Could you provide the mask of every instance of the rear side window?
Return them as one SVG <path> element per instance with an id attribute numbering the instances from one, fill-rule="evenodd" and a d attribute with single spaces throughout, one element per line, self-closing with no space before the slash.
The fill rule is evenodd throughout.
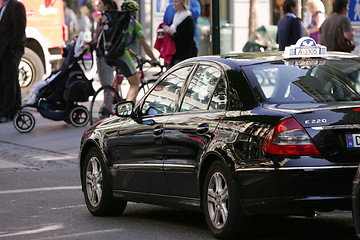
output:
<path id="1" fill-rule="evenodd" d="M 222 78 L 220 78 L 216 87 L 213 94 L 209 107 L 209 109 L 214 110 L 222 110 L 226 109 L 227 95 L 226 85 L 224 79 Z"/>
<path id="2" fill-rule="evenodd" d="M 185 95 L 183 102 L 181 106 L 181 111 L 190 111 L 203 110 L 207 110 L 210 102 L 212 98 L 212 95 L 216 86 L 218 82 L 221 77 L 221 71 L 215 67 L 211 66 L 204 65 L 200 65 L 195 72 L 190 82 Z M 216 99 L 213 100 L 216 101 Z"/>

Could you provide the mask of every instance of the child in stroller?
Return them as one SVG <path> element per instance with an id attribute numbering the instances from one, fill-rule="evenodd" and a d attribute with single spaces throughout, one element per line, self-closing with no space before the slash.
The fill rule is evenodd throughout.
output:
<path id="1" fill-rule="evenodd" d="M 90 96 L 94 95 L 94 90 L 92 86 L 92 80 L 88 80 L 83 71 L 79 63 L 85 52 L 82 48 L 83 44 L 82 33 L 80 33 L 76 40 L 67 46 L 64 50 L 63 57 L 58 64 L 56 72 L 54 71 L 43 81 L 35 83 L 29 96 L 24 99 L 24 103 L 20 108 L 19 112 L 15 116 L 13 120 L 14 126 L 18 131 L 24 133 L 29 132 L 35 127 L 35 119 L 31 113 L 23 110 L 26 107 L 35 108 L 45 118 L 57 121 L 63 120 L 77 127 L 85 126 L 89 120 L 89 113 L 86 107 L 76 104 L 79 102 L 86 102 Z"/>
<path id="2" fill-rule="evenodd" d="M 34 85 L 32 88 L 31 92 L 28 96 L 23 99 L 24 104 L 29 106 L 32 105 L 36 104 L 38 100 L 38 96 L 42 88 L 44 87 L 54 80 L 60 73 L 61 75 L 61 71 L 65 66 L 67 51 L 66 49 L 66 53 L 63 53 L 63 57 L 59 60 L 57 62 L 56 66 L 56 70 L 52 71 L 51 73 L 45 80 L 34 83 Z"/>

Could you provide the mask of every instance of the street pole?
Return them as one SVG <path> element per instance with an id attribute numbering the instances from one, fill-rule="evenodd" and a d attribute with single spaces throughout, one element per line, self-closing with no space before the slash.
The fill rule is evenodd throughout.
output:
<path id="1" fill-rule="evenodd" d="M 212 42 L 212 54 L 220 54 L 220 28 L 219 5 L 219 0 L 212 0 L 211 3 L 211 22 L 212 34 L 211 38 Z"/>
<path id="2" fill-rule="evenodd" d="M 250 6 L 249 23 L 249 30 L 248 37 L 250 37 L 252 33 L 256 30 L 257 26 L 257 0 L 250 0 Z"/>

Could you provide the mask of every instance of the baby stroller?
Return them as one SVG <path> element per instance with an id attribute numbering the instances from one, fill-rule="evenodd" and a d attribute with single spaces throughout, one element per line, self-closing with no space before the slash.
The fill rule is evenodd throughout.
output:
<path id="1" fill-rule="evenodd" d="M 17 114 L 14 116 L 13 121 L 14 126 L 19 132 L 24 133 L 30 132 L 35 127 L 35 117 L 29 112 L 24 110 L 24 108 L 34 108 L 45 118 L 57 121 L 63 121 L 70 123 L 76 127 L 84 127 L 88 122 L 90 117 L 88 109 L 84 106 L 78 104 L 78 102 L 87 102 L 90 95 L 91 97 L 95 92 L 92 86 L 92 79 L 88 80 L 79 64 L 79 60 L 82 59 L 85 52 L 82 49 L 83 42 L 81 32 L 74 43 L 68 45 L 64 50 L 63 57 L 66 57 L 65 66 L 55 73 L 52 73 L 44 82 L 49 79 L 52 78 L 50 82 L 39 90 L 38 94 L 35 96 L 34 103 L 28 104 L 23 104 Z"/>

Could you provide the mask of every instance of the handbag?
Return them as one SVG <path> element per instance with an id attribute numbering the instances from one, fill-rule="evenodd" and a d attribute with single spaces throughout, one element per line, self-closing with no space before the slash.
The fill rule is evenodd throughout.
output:
<path id="1" fill-rule="evenodd" d="M 337 28 L 338 36 L 337 43 L 340 48 L 344 51 L 346 52 L 350 52 L 354 50 L 355 49 L 355 45 L 349 40 L 345 38 L 342 30 L 340 26 L 340 17 L 339 15 L 337 22 Z"/>

